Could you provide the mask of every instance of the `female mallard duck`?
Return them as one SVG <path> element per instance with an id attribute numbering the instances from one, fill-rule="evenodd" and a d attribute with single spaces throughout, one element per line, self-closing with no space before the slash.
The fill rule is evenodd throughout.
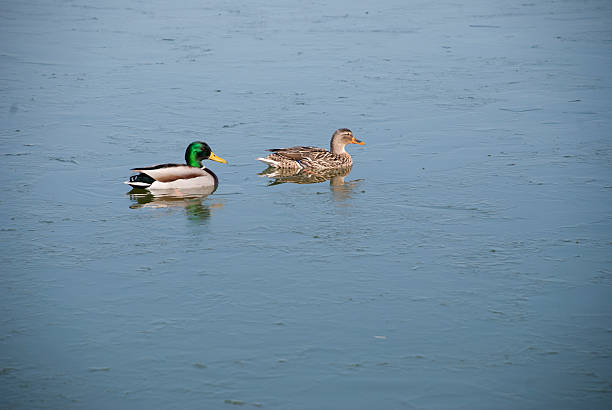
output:
<path id="1" fill-rule="evenodd" d="M 266 157 L 257 159 L 275 168 L 290 169 L 301 170 L 299 169 L 322 170 L 336 168 L 352 167 L 352 159 L 345 149 L 346 144 L 353 144 L 364 145 L 364 142 L 356 139 L 348 128 L 340 128 L 334 132 L 330 144 L 330 151 L 318 147 L 300 146 L 277 149 L 268 149 L 273 153 Z"/>
<path id="2" fill-rule="evenodd" d="M 222 163 L 228 162 L 214 154 L 208 144 L 200 141 L 190 143 L 185 152 L 186 164 L 163 164 L 150 167 L 134 168 L 131 170 L 140 174 L 132 176 L 125 183 L 135 188 L 143 188 L 151 190 L 202 188 L 205 187 L 214 187 L 213 191 L 218 187 L 218 178 L 213 172 L 202 165 L 202 160 L 208 159 Z"/>

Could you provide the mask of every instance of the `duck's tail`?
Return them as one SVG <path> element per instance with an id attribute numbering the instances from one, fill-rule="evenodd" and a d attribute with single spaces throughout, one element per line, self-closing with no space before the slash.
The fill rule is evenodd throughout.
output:
<path id="1" fill-rule="evenodd" d="M 258 160 L 265 163 L 269 166 L 277 168 L 280 166 L 280 163 L 277 161 L 272 160 L 268 158 L 264 158 L 260 157 L 261 158 L 255 158 Z"/>
<path id="2" fill-rule="evenodd" d="M 146 188 L 150 187 L 155 180 L 146 174 L 140 173 L 139 174 L 131 176 L 129 180 L 130 181 L 125 181 L 124 183 L 129 185 L 133 188 Z"/>

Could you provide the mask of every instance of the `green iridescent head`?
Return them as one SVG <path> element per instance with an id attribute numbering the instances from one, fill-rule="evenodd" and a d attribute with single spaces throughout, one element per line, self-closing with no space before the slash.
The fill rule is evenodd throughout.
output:
<path id="1" fill-rule="evenodd" d="M 190 144 L 187 148 L 185 154 L 185 158 L 186 162 L 189 166 L 201 168 L 202 166 L 202 160 L 210 159 L 211 160 L 222 163 L 227 163 L 227 161 L 219 157 L 213 153 L 210 147 L 207 143 L 200 141 L 195 141 Z"/>

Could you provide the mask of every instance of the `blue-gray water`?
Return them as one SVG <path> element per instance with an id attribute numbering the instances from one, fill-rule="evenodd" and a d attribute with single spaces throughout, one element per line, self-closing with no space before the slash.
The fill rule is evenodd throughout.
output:
<path id="1" fill-rule="evenodd" d="M 0 162 L 1 170 L 0 407 L 10 409 L 198 409 L 202 408 L 339 409 L 411 408 L 416 409 L 612 408 L 612 4 L 608 1 L 281 1 L 180 1 L 175 6 L 163 1 L 1 1 L 0 2 Z M 258 174 L 266 167 L 254 160 L 269 148 L 297 145 L 327 146 L 333 130 L 349 126 L 366 145 L 348 147 L 356 163 L 344 184 L 277 184 Z M 124 183 L 133 167 L 181 160 L 188 142 L 204 139 L 229 164 L 207 163 L 220 176 L 220 188 L 206 199 L 131 198 Z"/>

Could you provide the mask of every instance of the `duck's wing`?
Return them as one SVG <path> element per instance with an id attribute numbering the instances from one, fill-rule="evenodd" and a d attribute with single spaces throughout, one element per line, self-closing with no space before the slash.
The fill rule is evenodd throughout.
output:
<path id="1" fill-rule="evenodd" d="M 300 161 L 306 159 L 315 159 L 330 152 L 322 148 L 307 146 L 297 146 L 293 147 L 267 150 L 283 157 L 296 161 Z"/>
<path id="2" fill-rule="evenodd" d="M 172 182 L 181 179 L 189 179 L 202 176 L 209 175 L 209 172 L 204 168 L 193 167 L 183 164 L 163 164 L 150 167 L 134 168 L 131 171 L 143 173 L 160 182 Z"/>

